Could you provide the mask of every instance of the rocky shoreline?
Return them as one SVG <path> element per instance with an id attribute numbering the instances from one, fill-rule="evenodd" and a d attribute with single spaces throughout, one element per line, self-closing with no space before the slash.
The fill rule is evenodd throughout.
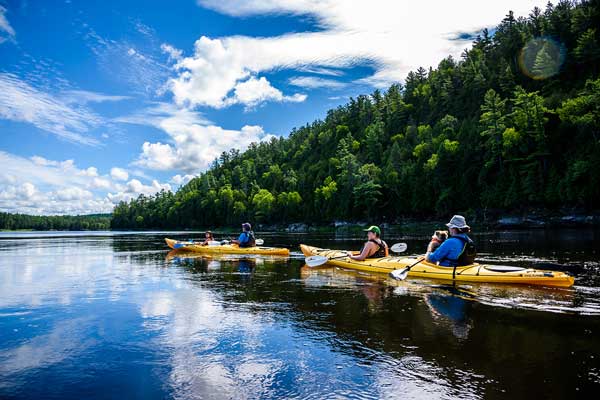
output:
<path id="1" fill-rule="evenodd" d="M 552 213 L 541 211 L 534 211 L 521 214 L 498 214 L 465 212 L 464 214 L 471 225 L 486 229 L 538 229 L 561 228 L 589 228 L 600 227 L 600 212 L 586 213 Z M 336 221 L 328 224 L 293 223 L 286 225 L 277 225 L 259 224 L 255 227 L 260 231 L 273 231 L 293 233 L 328 232 L 356 232 L 372 223 L 367 221 Z M 392 222 L 384 222 L 379 225 L 385 230 L 393 230 L 425 228 L 433 228 L 443 223 L 442 218 L 428 219 L 403 218 Z"/>

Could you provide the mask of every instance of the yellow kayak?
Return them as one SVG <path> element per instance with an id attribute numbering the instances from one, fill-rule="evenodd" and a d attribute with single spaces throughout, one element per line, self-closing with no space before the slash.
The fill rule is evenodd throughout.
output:
<path id="1" fill-rule="evenodd" d="M 470 265 L 455 268 L 449 267 L 442 267 L 432 263 L 422 261 L 410 269 L 407 276 L 412 277 L 428 278 L 469 282 L 518 284 L 561 287 L 571 287 L 574 283 L 574 278 L 562 272 L 507 266 L 486 265 L 477 263 Z M 300 246 L 303 253 L 306 257 L 316 255 L 334 259 L 327 263 L 343 268 L 368 272 L 383 273 L 387 274 L 396 269 L 401 269 L 414 264 L 418 260 L 414 258 L 393 256 L 361 261 L 352 260 L 347 257 L 342 257 L 347 253 L 344 251 L 323 249 L 302 244 Z"/>
<path id="2" fill-rule="evenodd" d="M 210 254 L 245 254 L 268 255 L 275 255 L 288 256 L 290 252 L 288 248 L 260 247 L 259 246 L 242 248 L 234 244 L 230 244 L 213 246 L 204 246 L 187 242 L 174 240 L 174 239 L 165 238 L 165 241 L 169 247 L 176 250 L 180 250 Z"/>

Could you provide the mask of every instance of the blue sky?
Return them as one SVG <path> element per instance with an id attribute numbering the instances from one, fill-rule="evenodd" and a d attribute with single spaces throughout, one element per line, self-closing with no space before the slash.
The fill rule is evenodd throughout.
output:
<path id="1" fill-rule="evenodd" d="M 218 154 L 231 148 L 244 149 L 249 143 L 289 134 L 290 130 L 324 116 L 327 110 L 347 101 L 351 97 L 401 82 L 411 69 L 434 66 L 447 55 L 457 56 L 470 45 L 468 40 L 456 40 L 457 33 L 472 32 L 496 25 L 511 8 L 519 15 L 527 14 L 535 5 L 542 7 L 545 1 L 515 1 L 494 2 L 467 0 L 444 3 L 424 0 L 419 2 L 306 0 L 182 0 L 175 2 L 151 1 L 0 1 L 0 211 L 40 214 L 72 214 L 110 211 L 117 202 L 164 189 L 174 190 L 207 167 Z"/>

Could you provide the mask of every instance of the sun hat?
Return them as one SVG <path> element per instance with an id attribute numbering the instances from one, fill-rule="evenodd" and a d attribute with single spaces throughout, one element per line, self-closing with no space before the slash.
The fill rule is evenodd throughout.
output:
<path id="1" fill-rule="evenodd" d="M 379 227 L 374 225 L 368 228 L 363 230 L 363 231 L 368 232 L 372 232 L 378 235 L 379 236 L 381 235 L 381 231 Z"/>
<path id="2" fill-rule="evenodd" d="M 466 223 L 466 221 L 464 217 L 460 215 L 454 215 L 446 226 L 449 228 L 463 229 L 464 228 L 470 228 Z"/>

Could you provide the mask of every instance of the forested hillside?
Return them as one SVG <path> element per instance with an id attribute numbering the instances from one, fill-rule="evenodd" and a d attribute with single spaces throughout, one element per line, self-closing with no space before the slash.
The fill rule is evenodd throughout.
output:
<path id="1" fill-rule="evenodd" d="M 588 1 L 575 3 L 564 1 L 543 10 L 534 9 L 527 18 L 516 18 L 510 12 L 495 30 L 482 32 L 459 60 L 447 57 L 434 70 L 421 68 L 408 74 L 404 84 L 395 84 L 385 91 L 357 97 L 346 104 L 328 112 L 326 118 L 293 130 L 288 137 L 253 145 L 245 152 L 232 151 L 221 156 L 208 171 L 194 179 L 176 193 L 165 192 L 120 204 L 114 209 L 112 228 L 177 228 L 231 225 L 245 220 L 272 223 L 300 221 L 323 223 L 338 219 L 353 220 L 391 221 L 401 216 L 422 216 L 447 215 L 457 211 L 496 209 L 513 210 L 529 207 L 551 208 L 573 206 L 589 209 L 600 203 L 600 1 Z"/>
<path id="2" fill-rule="evenodd" d="M 110 228 L 111 216 L 107 214 L 102 214 L 69 216 L 65 215 L 59 216 L 44 216 L 4 213 L 0 212 L 0 230 L 21 230 L 25 229 L 38 230 L 106 230 Z"/>

